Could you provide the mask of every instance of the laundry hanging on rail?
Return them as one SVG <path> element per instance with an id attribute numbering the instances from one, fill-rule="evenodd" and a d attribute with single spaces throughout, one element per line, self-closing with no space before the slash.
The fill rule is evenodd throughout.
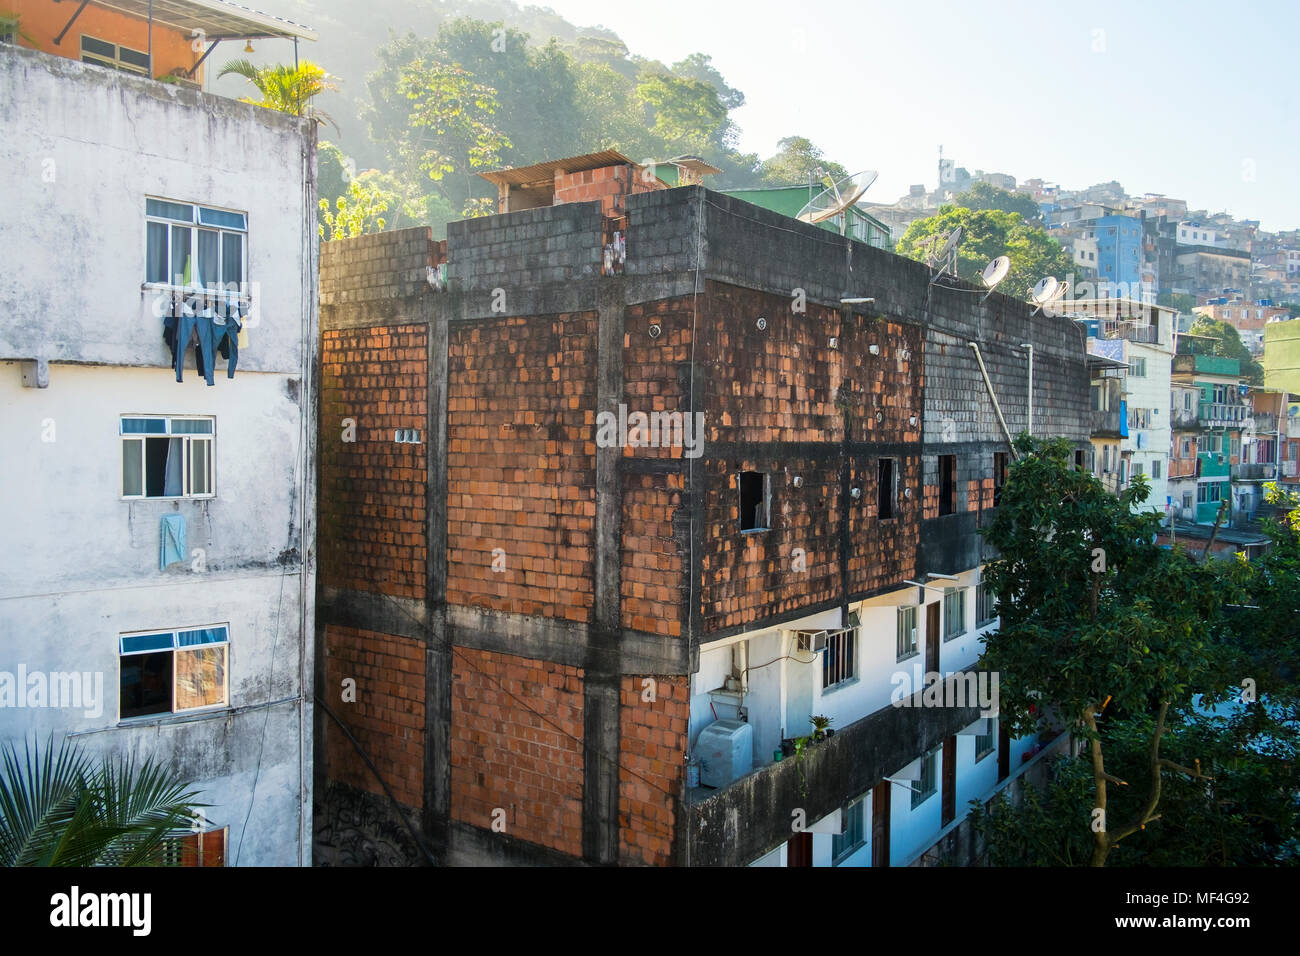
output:
<path id="1" fill-rule="evenodd" d="M 177 383 L 183 381 L 184 353 L 191 341 L 195 342 L 195 367 L 209 385 L 214 385 L 214 372 L 217 354 L 227 359 L 227 378 L 233 378 L 238 361 L 239 337 L 248 308 L 246 302 L 218 298 L 196 291 L 173 294 L 163 319 L 163 337 L 170 350 Z"/>

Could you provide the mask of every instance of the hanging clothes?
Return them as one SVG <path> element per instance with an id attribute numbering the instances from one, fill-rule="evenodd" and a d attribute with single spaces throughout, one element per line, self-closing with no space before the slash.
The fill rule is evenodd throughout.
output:
<path id="1" fill-rule="evenodd" d="M 160 570 L 164 570 L 173 563 L 185 561 L 188 557 L 186 534 L 187 530 L 185 516 L 177 514 L 170 514 L 162 516 L 160 531 Z"/>

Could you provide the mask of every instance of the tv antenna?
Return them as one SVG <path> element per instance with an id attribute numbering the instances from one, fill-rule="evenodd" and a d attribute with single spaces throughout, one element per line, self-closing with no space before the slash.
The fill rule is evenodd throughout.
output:
<path id="1" fill-rule="evenodd" d="M 837 219 L 841 235 L 847 235 L 848 219 L 846 212 L 859 201 L 878 176 L 875 170 L 866 170 L 833 182 L 827 177 L 822 181 L 827 184 L 825 189 L 814 197 L 797 213 L 795 218 L 805 223 L 816 224 Z"/>
<path id="2" fill-rule="evenodd" d="M 988 290 L 982 298 L 981 302 L 985 301 L 992 293 L 996 287 L 1008 274 L 1011 266 L 1009 257 L 1002 255 L 990 261 L 981 274 L 981 280 Z"/>
<path id="3" fill-rule="evenodd" d="M 932 285 L 946 274 L 951 274 L 955 279 L 957 275 L 957 252 L 962 236 L 963 231 L 961 226 L 957 226 L 948 235 L 937 253 L 928 256 L 928 264 L 932 270 L 938 265 L 938 270 L 932 277 L 929 284 Z"/>

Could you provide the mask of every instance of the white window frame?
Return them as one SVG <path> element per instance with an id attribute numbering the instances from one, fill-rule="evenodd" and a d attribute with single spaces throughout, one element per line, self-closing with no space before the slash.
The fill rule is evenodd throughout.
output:
<path id="1" fill-rule="evenodd" d="M 867 795 L 866 794 L 849 803 L 841 810 L 842 833 L 832 835 L 832 866 L 838 865 L 865 846 L 868 838 L 866 814 L 866 805 Z M 856 839 L 851 838 L 855 835 L 850 833 L 850 820 L 856 821 Z M 846 837 L 850 837 L 843 846 L 836 848 L 836 843 Z"/>
<path id="2" fill-rule="evenodd" d="M 208 499 L 216 497 L 217 472 L 215 450 L 216 420 L 213 416 L 146 414 L 142 413 L 125 413 L 119 416 L 119 497 L 124 500 L 161 500 Z M 178 496 L 149 496 L 144 493 L 147 489 L 146 471 L 146 438 L 183 438 L 183 469 L 182 486 L 184 493 Z M 128 441 L 138 441 L 140 448 L 141 494 L 127 494 L 125 486 L 125 473 L 122 467 Z M 209 492 L 200 494 L 193 494 L 193 444 L 196 440 L 207 442 L 208 477 Z M 164 433 L 148 432 L 125 433 L 123 423 L 129 419 L 163 419 L 166 423 Z M 213 423 L 211 433 L 172 433 L 172 421 L 205 421 Z"/>
<path id="3" fill-rule="evenodd" d="M 981 577 L 976 587 L 976 618 L 975 625 L 977 630 L 990 625 L 998 620 L 998 616 L 994 611 L 996 604 L 996 595 L 991 592 L 981 573 Z M 980 615 L 982 610 L 984 616 Z"/>
<path id="4" fill-rule="evenodd" d="M 998 729 L 997 718 L 990 718 L 990 732 L 986 735 L 974 734 L 975 764 L 980 762 L 996 752 Z M 981 744 L 982 740 L 988 740 L 987 749 L 981 750 Z"/>
<path id="5" fill-rule="evenodd" d="M 222 288 L 224 245 L 223 236 L 228 233 L 242 236 L 239 298 L 246 301 L 249 284 L 248 263 L 249 259 L 250 217 L 247 211 L 206 203 L 146 195 L 146 204 L 144 234 L 145 287 L 154 289 L 177 290 L 186 288 L 170 262 L 172 243 L 172 227 L 188 228 L 190 232 L 190 258 L 198 263 L 199 232 L 215 232 L 217 236 L 217 279 L 203 281 L 203 288 Z M 168 275 L 166 281 L 149 280 L 149 224 L 159 224 L 167 227 L 166 249 L 168 258 Z M 150 201 L 186 206 L 191 208 L 191 221 L 147 212 Z M 220 226 L 201 223 L 203 210 L 242 216 L 244 220 L 244 229 L 224 225 Z"/>
<path id="6" fill-rule="evenodd" d="M 955 640 L 968 632 L 967 610 L 966 606 L 968 587 L 960 586 L 953 586 L 944 588 L 943 611 L 943 628 L 945 641 Z M 950 605 L 960 608 L 960 630 L 954 630 L 952 625 L 955 615 L 950 614 Z"/>
<path id="7" fill-rule="evenodd" d="M 938 791 L 938 778 L 939 774 L 937 765 L 940 748 L 936 747 L 923 755 L 920 759 L 920 774 L 912 786 L 911 801 L 911 810 L 915 811 Z M 929 789 L 924 789 L 927 769 L 930 777 Z"/>
<path id="8" fill-rule="evenodd" d="M 919 605 L 902 605 L 897 607 L 896 624 L 896 663 L 919 655 L 918 623 L 919 615 Z M 906 649 L 901 647 L 904 633 L 908 633 Z"/>
<path id="9" fill-rule="evenodd" d="M 118 635 L 118 721 L 146 721 L 172 716 L 230 709 L 231 642 L 229 622 L 202 625 L 126 632 Z M 151 653 L 170 653 L 172 657 L 171 705 L 169 710 L 123 717 L 121 713 L 122 706 L 121 683 L 121 663 L 124 657 L 143 656 Z M 222 700 L 217 703 L 178 709 L 176 703 L 177 678 L 176 673 L 176 655 L 179 650 L 221 647 L 225 649 L 223 673 Z M 124 640 L 137 637 L 171 635 L 173 646 L 169 649 L 157 649 L 134 651 L 124 651 L 122 645 Z M 188 648 L 179 645 L 177 635 L 183 631 L 222 629 L 225 633 L 225 640 L 196 645 Z"/>
<path id="10" fill-rule="evenodd" d="M 822 692 L 836 689 L 855 680 L 857 676 L 858 650 L 858 627 L 850 627 L 826 632 L 826 647 L 823 652 L 822 665 Z M 828 667 L 833 677 L 837 671 L 839 676 L 828 682 L 826 680 Z M 835 652 L 835 659 L 833 668 L 829 663 L 832 659 L 833 648 Z M 845 647 L 851 648 L 847 655 L 843 652 Z M 849 658 L 847 668 L 844 662 L 844 656 Z"/>

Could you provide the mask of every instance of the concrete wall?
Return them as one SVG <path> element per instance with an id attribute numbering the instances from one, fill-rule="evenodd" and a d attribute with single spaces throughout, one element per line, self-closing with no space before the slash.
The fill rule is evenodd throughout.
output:
<path id="1" fill-rule="evenodd" d="M 11 545 L 0 557 L 0 670 L 87 671 L 103 678 L 104 699 L 98 711 L 0 709 L 0 740 L 70 733 L 92 754 L 155 755 L 200 790 L 210 825 L 229 828 L 228 865 L 310 865 L 311 695 L 315 522 L 313 367 L 315 359 L 315 128 L 272 111 L 1 44 L 0 176 L 13 187 L 0 208 L 0 256 L 9 265 L 0 292 L 0 439 L 20 465 L 0 472 L 0 519 Z M 257 309 L 233 380 L 218 358 L 215 385 L 206 386 L 187 355 L 184 381 L 177 384 L 145 278 L 145 196 L 237 209 L 248 214 L 248 277 Z M 119 634 L 130 631 L 195 627 L 228 624 L 228 703 L 213 710 L 119 720 Z M 215 420 L 213 497 L 123 500 L 119 420 L 123 414 L 211 416 Z M 176 513 L 186 518 L 188 559 L 159 571 L 160 520 Z M 21 358 L 49 360 L 48 388 L 23 387 Z"/>

